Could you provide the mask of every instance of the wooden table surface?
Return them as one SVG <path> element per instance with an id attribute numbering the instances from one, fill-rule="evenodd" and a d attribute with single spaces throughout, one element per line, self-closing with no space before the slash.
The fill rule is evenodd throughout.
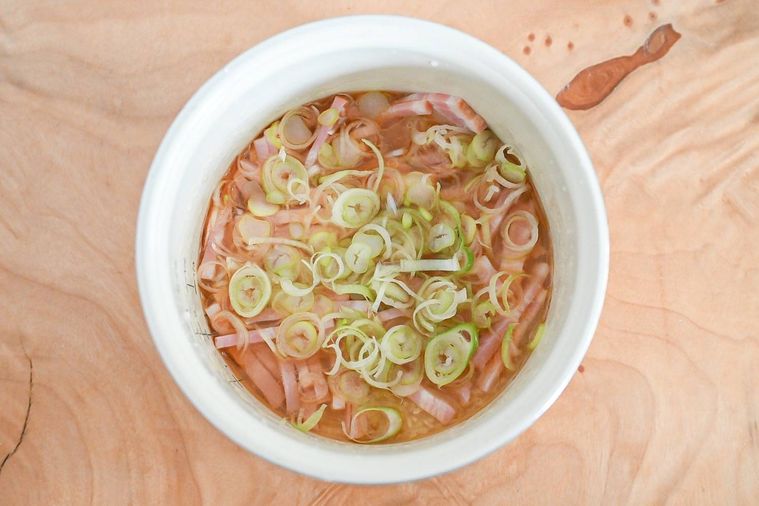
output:
<path id="1" fill-rule="evenodd" d="M 2 504 L 432 504 L 759 504 L 759 22 L 756 0 L 554 1 L 483 2 L 390 0 L 379 3 L 331 0 L 320 2 L 29 1 L 1 0 L 0 5 L 0 500 Z M 228 60 L 266 37 L 303 22 L 339 15 L 382 11 L 428 18 L 475 34 L 519 62 L 554 95 L 582 68 L 635 50 L 656 27 L 670 22 L 682 36 L 665 57 L 632 73 L 597 107 L 568 113 L 589 149 L 605 194 L 612 240 L 609 288 L 601 323 L 583 366 L 557 403 L 522 437 L 483 460 L 451 474 L 412 484 L 366 488 L 324 483 L 283 470 L 241 450 L 213 428 L 181 394 L 160 361 L 143 320 L 135 279 L 133 251 L 138 202 L 149 164 L 169 124 L 192 93 Z"/>

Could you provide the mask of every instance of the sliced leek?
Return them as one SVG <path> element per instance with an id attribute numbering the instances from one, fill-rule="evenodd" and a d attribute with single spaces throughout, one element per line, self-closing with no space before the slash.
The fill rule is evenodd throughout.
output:
<path id="1" fill-rule="evenodd" d="M 361 409 L 354 414 L 351 420 L 351 427 L 355 426 L 359 417 L 366 416 L 377 413 L 381 415 L 384 420 L 374 421 L 370 421 L 370 426 L 384 422 L 384 428 L 380 428 L 381 434 L 369 439 L 359 439 L 351 435 L 352 431 L 347 434 L 352 440 L 359 443 L 370 444 L 384 441 L 398 434 L 402 427 L 403 423 L 400 413 L 397 409 L 388 407 L 368 407 Z"/>
<path id="2" fill-rule="evenodd" d="M 320 421 L 327 406 L 327 404 L 321 404 L 319 408 L 315 411 L 304 421 L 300 421 L 293 424 L 293 427 L 303 432 L 308 432 L 316 426 Z"/>
<path id="3" fill-rule="evenodd" d="M 406 325 L 397 325 L 387 330 L 382 339 L 380 346 L 385 357 L 392 363 L 399 365 L 414 361 L 421 354 L 423 343 L 422 336 L 410 326 Z"/>
<path id="4" fill-rule="evenodd" d="M 515 322 L 508 325 L 505 335 L 502 340 L 501 351 L 501 358 L 506 369 L 513 371 L 515 367 L 511 358 L 510 347 L 513 337 L 513 333 L 516 326 Z"/>
<path id="5" fill-rule="evenodd" d="M 427 345 L 425 352 L 425 372 L 428 379 L 438 386 L 444 386 L 456 380 L 465 370 L 478 344 L 478 332 L 475 326 L 471 324 L 462 324 L 433 337 Z"/>
<path id="6" fill-rule="evenodd" d="M 246 264 L 235 272 L 231 277 L 228 290 L 230 303 L 237 314 L 244 317 L 252 317 L 258 315 L 265 307 L 269 301 L 272 291 L 271 281 L 266 273 L 259 266 L 252 264 Z"/>
<path id="7" fill-rule="evenodd" d="M 314 313 L 305 312 L 293 314 L 283 320 L 278 329 L 276 341 L 276 345 L 278 350 L 283 356 L 298 359 L 304 359 L 308 358 L 314 354 L 321 348 L 325 335 L 324 325 L 320 318 Z"/>
<path id="8" fill-rule="evenodd" d="M 358 228 L 369 222 L 379 212 L 381 204 L 378 195 L 374 192 L 368 189 L 354 188 L 345 191 L 338 197 L 333 206 L 332 211 L 332 221 L 339 226 L 347 228 Z"/>

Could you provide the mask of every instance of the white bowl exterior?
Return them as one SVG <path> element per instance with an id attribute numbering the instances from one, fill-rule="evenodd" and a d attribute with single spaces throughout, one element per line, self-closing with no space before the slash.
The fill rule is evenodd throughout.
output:
<path id="1" fill-rule="evenodd" d="M 516 437 L 546 411 L 569 382 L 588 347 L 600 315 L 608 270 L 608 231 L 602 198 L 590 159 L 572 125 L 550 95 L 519 66 L 488 45 L 461 32 L 429 22 L 392 16 L 356 16 L 317 22 L 285 32 L 245 52 L 209 80 L 186 105 L 169 130 L 155 158 L 146 183 L 139 215 L 136 254 L 138 279 L 144 312 L 157 348 L 178 385 L 207 419 L 241 446 L 277 464 L 325 480 L 361 483 L 386 483 L 417 479 L 445 472 L 475 460 Z M 483 116 L 502 139 L 515 144 L 527 162 L 548 217 L 554 249 L 554 288 L 544 339 L 511 384 L 492 404 L 469 420 L 439 434 L 416 441 L 382 446 L 356 446 L 301 433 L 286 425 L 236 383 L 210 340 L 195 285 L 195 268 L 202 225 L 212 191 L 234 156 L 267 124 L 289 108 L 337 92 L 369 89 L 442 92 L 462 96 Z"/>

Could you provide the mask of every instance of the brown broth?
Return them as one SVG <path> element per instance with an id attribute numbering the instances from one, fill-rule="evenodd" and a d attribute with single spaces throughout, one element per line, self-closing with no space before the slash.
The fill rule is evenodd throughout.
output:
<path id="1" fill-rule="evenodd" d="M 497 226 L 493 233 L 492 250 L 475 245 L 482 236 L 480 229 L 471 247 L 477 254 L 487 256 L 497 271 L 502 268 L 531 273 L 536 266 L 547 264 L 548 272 L 536 293 L 546 295 L 528 330 L 515 340 L 512 356 L 515 371 L 510 371 L 492 361 L 500 359 L 500 338 L 494 355 L 483 368 L 470 371 L 472 363 L 456 381 L 439 389 L 425 377 L 421 385 L 441 396 L 456 409 L 455 417 L 443 424 L 407 397 L 399 397 L 387 390 L 372 387 L 368 399 L 358 405 L 348 405 L 353 412 L 364 406 L 394 407 L 402 414 L 404 422 L 401 431 L 389 443 L 408 441 L 436 433 L 469 418 L 487 406 L 513 379 L 529 356 L 528 343 L 538 323 L 544 321 L 551 295 L 552 253 L 546 217 L 528 171 L 525 182 L 528 190 L 509 207 L 508 212 L 527 210 L 537 218 L 539 236 L 536 244 L 523 259 L 521 270 L 515 269 L 519 262 L 503 262 L 508 248 L 500 237 Z M 243 261 L 261 264 L 268 253 L 242 247 L 234 224 L 246 211 L 244 185 L 260 176 L 261 160 L 252 140 L 231 163 L 212 200 L 205 224 L 198 265 L 209 265 L 209 258 L 233 258 L 231 267 L 216 266 L 213 276 L 199 272 L 202 304 L 209 315 L 219 309 L 233 312 L 226 289 L 230 276 Z M 431 126 L 450 123 L 450 111 L 439 112 L 435 106 L 431 114 L 396 119 L 379 118 L 377 133 L 370 121 L 365 132 L 381 150 L 388 168 L 382 181 L 391 180 L 395 170 L 404 178 L 411 170 L 437 175 L 442 188 L 440 197 L 460 206 L 461 210 L 476 218 L 481 213 L 472 202 L 473 191 L 465 191 L 465 185 L 484 169 L 453 168 L 447 155 L 436 147 L 410 148 L 400 157 L 390 156 L 398 149 L 409 145 L 408 131 L 424 131 Z M 275 355 L 264 343 L 257 343 L 243 348 L 231 347 L 221 350 L 222 355 L 235 375 L 250 393 L 280 416 L 294 423 L 296 414 L 286 412 L 285 401 L 274 409 L 242 366 L 246 353 L 265 358 L 257 365 L 267 368 L 282 389 L 282 375 L 277 376 Z M 328 405 L 321 419 L 311 432 L 336 440 L 350 441 L 343 432 L 342 423 L 346 420 L 345 409 L 333 409 L 330 400 L 306 403 L 306 416 L 323 402 Z M 362 93 L 340 94 L 348 100 L 340 121 L 345 123 L 361 116 L 363 110 L 357 104 Z M 324 372 L 335 362 L 333 350 L 321 349 L 309 361 L 320 363 Z M 227 322 L 208 317 L 214 337 L 236 332 Z M 500 371 L 488 390 L 484 391 L 476 385 L 491 365 Z M 376 158 L 365 155 L 353 168 L 357 170 L 373 169 L 377 165 Z M 529 286 L 531 275 L 518 278 L 514 283 L 515 301 L 512 308 L 519 303 L 520 287 Z M 309 103 L 321 112 L 332 104 L 334 95 Z M 466 403 L 455 393 L 455 389 L 469 384 L 472 397 Z M 461 322 L 472 318 L 467 303 L 460 305 L 456 316 Z M 309 147 L 286 151 L 302 162 L 307 156 Z M 290 228 L 277 224 L 273 228 L 274 236 L 289 237 Z M 384 92 L 390 104 L 397 104 L 406 94 Z M 279 321 L 245 325 L 248 330 L 278 325 Z M 219 230 L 221 235 L 215 248 L 209 245 L 213 230 Z M 489 279 L 474 283 L 470 295 L 488 283 Z M 331 290 L 319 286 L 315 291 L 335 299 Z M 225 208 L 229 209 L 228 222 L 218 225 Z M 519 159 L 509 152 L 506 159 L 519 164 Z M 480 329 L 481 345 L 488 329 Z M 323 230 L 334 230 L 333 225 L 325 224 Z M 332 141 L 340 132 L 336 132 L 328 137 Z M 497 314 L 493 319 L 494 327 L 500 318 Z M 322 175 L 336 171 L 323 169 Z M 390 320 L 393 325 L 405 319 Z M 347 234 L 336 229 L 341 238 Z M 511 192 L 502 189 L 504 197 Z"/>

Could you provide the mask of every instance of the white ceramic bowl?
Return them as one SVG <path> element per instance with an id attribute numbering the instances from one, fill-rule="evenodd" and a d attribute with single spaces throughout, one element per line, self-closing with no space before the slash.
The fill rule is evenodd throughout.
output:
<path id="1" fill-rule="evenodd" d="M 551 96 L 523 69 L 494 48 L 462 32 L 426 21 L 390 16 L 363 16 L 332 19 L 305 25 L 276 36 L 245 52 L 218 72 L 188 102 L 167 133 L 154 160 L 144 189 L 139 216 L 136 249 L 137 274 L 144 313 L 158 350 L 179 387 L 210 422 L 239 445 L 281 466 L 325 480 L 361 483 L 382 483 L 408 481 L 442 473 L 474 461 L 516 437 L 549 408 L 571 379 L 589 345 L 601 311 L 608 270 L 608 231 L 601 193 L 590 160 L 575 129 Z M 286 425 L 236 383 L 210 341 L 195 285 L 195 268 L 202 225 L 211 192 L 235 155 L 267 124 L 292 107 L 336 92 L 371 89 L 442 92 L 462 96 L 479 112 L 502 139 L 517 146 L 527 162 L 546 211 L 555 251 L 554 289 L 544 338 L 512 383 L 487 408 L 465 422 L 436 435 L 413 442 L 378 446 L 362 446 L 342 443 L 299 432 Z"/>

